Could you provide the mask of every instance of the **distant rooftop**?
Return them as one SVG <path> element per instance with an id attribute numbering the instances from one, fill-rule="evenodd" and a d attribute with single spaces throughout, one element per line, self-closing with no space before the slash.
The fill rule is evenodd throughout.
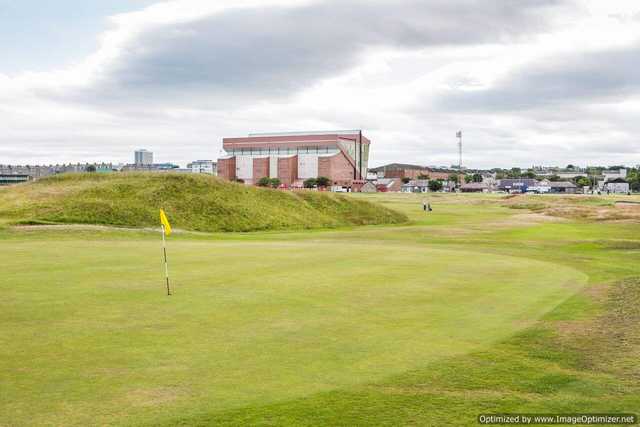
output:
<path id="1" fill-rule="evenodd" d="M 251 133 L 247 136 L 252 137 L 269 137 L 284 136 L 307 135 L 350 135 L 357 134 L 362 130 L 358 129 L 351 130 L 338 130 L 316 131 L 290 131 L 284 132 L 262 133 Z"/>
<path id="2" fill-rule="evenodd" d="M 428 169 L 424 166 L 408 164 L 393 163 L 387 165 L 381 166 L 374 168 L 370 168 L 369 171 L 374 172 L 378 172 L 386 170 L 421 170 Z"/>

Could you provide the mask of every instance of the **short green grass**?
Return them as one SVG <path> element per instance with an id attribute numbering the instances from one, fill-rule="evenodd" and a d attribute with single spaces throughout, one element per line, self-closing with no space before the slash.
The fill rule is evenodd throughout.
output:
<path id="1" fill-rule="evenodd" d="M 640 354 L 637 304 L 640 293 L 638 277 L 640 230 L 635 223 L 591 223 L 568 220 L 546 221 L 524 209 L 509 209 L 500 196 L 452 195 L 429 197 L 435 211 L 428 215 L 421 211 L 422 197 L 399 194 L 349 196 L 385 205 L 408 216 L 408 225 L 376 226 L 318 232 L 182 234 L 168 240 L 175 295 L 164 296 L 158 234 L 146 231 L 53 229 L 0 229 L 0 247 L 4 254 L 0 306 L 0 425 L 475 425 L 477 414 L 487 412 L 637 412 L 640 407 L 640 371 L 634 362 Z"/>

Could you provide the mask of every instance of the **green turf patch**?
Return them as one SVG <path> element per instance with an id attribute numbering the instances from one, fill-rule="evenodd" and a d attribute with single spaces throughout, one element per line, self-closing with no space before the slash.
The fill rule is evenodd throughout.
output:
<path id="1" fill-rule="evenodd" d="M 169 242 L 170 267 L 176 295 L 164 297 L 158 233 L 149 231 L 29 227 L 0 230 L 4 281 L 0 282 L 0 425 L 473 425 L 479 412 L 636 412 L 640 406 L 638 372 L 638 250 L 607 248 L 606 241 L 640 242 L 640 232 L 634 224 L 565 221 L 535 222 L 539 215 L 507 208 L 498 196 L 437 195 L 432 216 L 421 211 L 422 195 L 349 195 L 351 200 L 374 201 L 410 217 L 411 226 L 372 226 L 339 230 L 209 234 L 177 233 Z"/>

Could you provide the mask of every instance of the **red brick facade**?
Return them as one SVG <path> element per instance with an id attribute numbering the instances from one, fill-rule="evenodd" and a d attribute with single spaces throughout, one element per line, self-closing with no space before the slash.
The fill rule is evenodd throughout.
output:
<path id="1" fill-rule="evenodd" d="M 253 182 L 256 183 L 262 178 L 269 177 L 269 157 L 263 158 L 253 158 Z"/>
<path id="2" fill-rule="evenodd" d="M 389 170 L 384 173 L 385 178 L 408 178 L 413 180 L 418 179 L 422 175 L 428 175 L 430 179 L 435 179 L 433 180 L 442 179 L 447 180 L 450 174 L 451 173 L 445 172 L 435 172 L 426 168 L 424 169 L 401 169 Z"/>
<path id="3" fill-rule="evenodd" d="M 235 157 L 231 157 L 233 158 L 221 159 L 218 160 L 218 176 L 228 180 L 236 180 L 236 161 Z"/>
<path id="4" fill-rule="evenodd" d="M 298 155 L 290 157 L 284 158 L 278 158 L 278 177 L 282 184 L 289 185 L 293 184 L 297 180 L 298 172 Z"/>
<path id="5" fill-rule="evenodd" d="M 354 169 L 351 163 L 347 159 L 343 153 L 339 153 L 333 156 L 321 157 L 318 160 L 318 176 L 329 177 L 334 185 L 350 185 L 353 180 L 354 174 Z"/>
<path id="6" fill-rule="evenodd" d="M 231 158 L 219 160 L 219 176 L 228 179 L 234 179 L 238 174 L 247 180 L 247 183 L 257 183 L 262 177 L 277 176 L 283 184 L 296 186 L 301 185 L 304 178 L 311 177 L 328 177 L 334 185 L 350 187 L 354 179 L 362 180 L 366 175 L 368 164 L 370 141 L 357 131 L 340 131 L 301 133 L 257 134 L 241 138 L 223 138 L 223 148 Z"/>

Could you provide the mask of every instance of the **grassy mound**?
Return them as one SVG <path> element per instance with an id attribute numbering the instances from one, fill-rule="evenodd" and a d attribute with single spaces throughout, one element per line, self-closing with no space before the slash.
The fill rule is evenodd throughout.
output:
<path id="1" fill-rule="evenodd" d="M 141 227 L 158 225 L 158 210 L 163 206 L 176 228 L 199 231 L 250 231 L 292 228 L 314 228 L 356 225 L 402 223 L 408 220 L 403 214 L 368 202 L 330 193 L 304 192 L 296 193 L 250 187 L 202 175 L 142 173 L 104 174 L 69 174 L 52 177 L 28 184 L 0 190 L 0 218 L 24 224 L 60 223 L 67 224 L 94 224 Z"/>

